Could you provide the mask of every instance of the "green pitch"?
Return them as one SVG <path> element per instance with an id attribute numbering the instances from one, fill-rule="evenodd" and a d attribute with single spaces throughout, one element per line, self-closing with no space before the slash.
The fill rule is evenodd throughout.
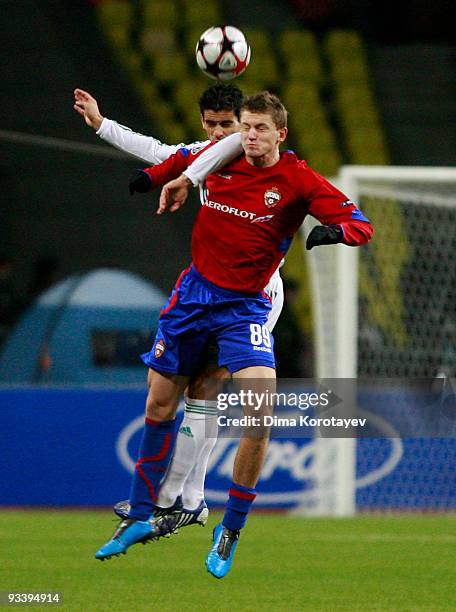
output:
<path id="1" fill-rule="evenodd" d="M 94 560 L 95 550 L 108 539 L 115 525 L 111 514 L 99 512 L 18 511 L 1 513 L 0 522 L 0 591 L 40 592 L 59 591 L 63 593 L 63 603 L 57 610 L 94 610 L 199 612 L 225 610 L 237 612 L 345 610 L 426 611 L 456 610 L 456 516 L 437 516 L 362 517 L 353 519 L 309 519 L 270 515 L 255 515 L 250 518 L 237 549 L 233 569 L 225 579 L 218 581 L 206 573 L 204 559 L 210 545 L 211 530 L 218 517 L 211 515 L 208 527 L 190 526 L 168 540 L 132 547 L 125 556 L 102 562 Z"/>

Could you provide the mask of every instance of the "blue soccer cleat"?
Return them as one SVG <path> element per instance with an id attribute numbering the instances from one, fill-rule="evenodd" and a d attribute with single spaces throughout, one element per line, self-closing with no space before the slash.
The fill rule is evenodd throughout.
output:
<path id="1" fill-rule="evenodd" d="M 115 555 L 126 554 L 127 549 L 134 544 L 141 542 L 145 543 L 148 539 L 152 530 L 152 524 L 148 521 L 141 521 L 131 518 L 122 521 L 109 541 L 97 551 L 95 557 L 101 560 L 108 559 Z"/>
<path id="2" fill-rule="evenodd" d="M 172 533 L 177 533 L 179 528 L 195 524 L 205 526 L 209 515 L 209 511 L 204 499 L 194 511 L 183 507 L 181 495 L 172 506 L 168 508 L 161 508 L 157 507 L 154 511 L 150 519 L 152 530 L 148 539 L 154 540 L 163 537 L 169 537 Z M 113 510 L 120 518 L 124 519 L 128 518 L 130 507 L 128 499 L 115 504 Z"/>
<path id="3" fill-rule="evenodd" d="M 225 577 L 231 568 L 234 554 L 239 537 L 239 530 L 229 530 L 220 523 L 214 528 L 213 535 L 213 545 L 206 559 L 206 567 L 209 573 L 218 579 Z"/>

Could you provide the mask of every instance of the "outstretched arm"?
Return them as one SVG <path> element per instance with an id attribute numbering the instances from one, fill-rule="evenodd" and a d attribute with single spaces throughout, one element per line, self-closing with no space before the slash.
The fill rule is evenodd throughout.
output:
<path id="1" fill-rule="evenodd" d="M 135 132 L 131 129 L 101 115 L 97 101 L 89 92 L 77 88 L 74 92 L 74 108 L 85 120 L 87 124 L 95 130 L 98 136 L 113 146 L 151 164 L 157 164 L 163 162 L 171 155 L 176 153 L 184 144 L 171 145 L 165 144 L 154 137 Z M 207 145 L 209 141 L 190 143 L 189 148 L 200 148 Z"/>

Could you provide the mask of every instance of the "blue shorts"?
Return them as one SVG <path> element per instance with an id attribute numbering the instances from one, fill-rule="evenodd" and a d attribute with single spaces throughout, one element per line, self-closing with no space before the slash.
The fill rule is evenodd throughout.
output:
<path id="1" fill-rule="evenodd" d="M 202 369 L 207 348 L 214 340 L 218 347 L 218 365 L 225 367 L 232 373 L 247 367 L 261 365 L 275 368 L 272 335 L 265 325 L 271 306 L 268 296 L 264 293 L 246 294 L 217 287 L 200 274 L 192 266 L 182 272 L 170 296 L 159 317 L 157 334 L 151 351 L 141 356 L 146 365 L 159 372 L 193 376 Z"/>

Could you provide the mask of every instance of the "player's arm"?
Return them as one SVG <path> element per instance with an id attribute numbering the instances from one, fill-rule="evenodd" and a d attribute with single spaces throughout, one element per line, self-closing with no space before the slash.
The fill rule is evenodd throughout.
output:
<path id="1" fill-rule="evenodd" d="M 163 162 L 147 168 L 135 171 L 131 177 L 129 183 L 130 194 L 139 193 L 145 193 L 150 191 L 167 183 L 174 178 L 180 175 L 187 168 L 189 161 L 194 156 L 187 148 L 183 147 Z"/>
<path id="2" fill-rule="evenodd" d="M 208 147 L 197 156 L 183 173 L 191 182 L 195 187 L 203 184 L 207 176 L 223 167 L 243 153 L 240 133 L 235 133 L 228 136 Z"/>
<path id="3" fill-rule="evenodd" d="M 98 136 L 116 148 L 128 153 L 151 164 L 156 164 L 161 163 L 183 146 L 183 144 L 173 145 L 164 144 L 157 139 L 151 136 L 147 136 L 133 131 L 131 129 L 105 117 L 101 114 L 96 100 L 90 93 L 77 88 L 74 92 L 75 101 L 74 108 L 84 119 L 88 126 L 96 130 Z M 201 143 L 193 143 L 188 147 L 192 147 Z"/>
<path id="4" fill-rule="evenodd" d="M 221 168 L 238 156 L 243 152 L 240 135 L 239 133 L 235 133 L 208 147 L 198 155 L 195 158 L 181 176 L 165 185 L 161 192 L 159 210 L 159 215 L 166 210 L 174 211 L 179 209 L 185 202 L 192 187 L 202 185 L 207 176 Z"/>
<path id="5" fill-rule="evenodd" d="M 307 198 L 309 202 L 309 213 L 317 219 L 323 225 L 314 227 L 306 240 L 306 248 L 309 250 L 316 246 L 341 243 L 351 246 L 360 246 L 368 242 L 373 234 L 373 228 L 369 220 L 349 198 L 323 177 L 308 168 L 308 172 L 306 184 Z"/>

